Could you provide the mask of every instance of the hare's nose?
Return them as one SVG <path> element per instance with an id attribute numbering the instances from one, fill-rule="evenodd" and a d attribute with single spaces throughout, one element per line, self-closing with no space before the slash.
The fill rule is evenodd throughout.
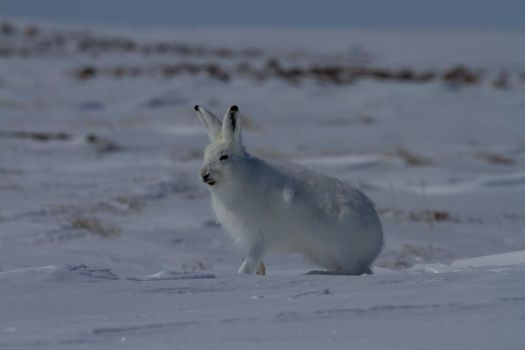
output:
<path id="1" fill-rule="evenodd" d="M 209 175 L 209 171 L 206 169 L 204 168 L 200 170 L 200 176 L 205 182 L 208 179 Z"/>

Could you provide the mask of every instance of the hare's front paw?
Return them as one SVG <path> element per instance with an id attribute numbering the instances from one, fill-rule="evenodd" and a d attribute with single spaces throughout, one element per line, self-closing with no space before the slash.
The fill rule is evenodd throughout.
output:
<path id="1" fill-rule="evenodd" d="M 255 271 L 256 274 L 262 276 L 266 275 L 266 267 L 262 261 L 256 262 L 258 261 L 249 257 L 245 259 L 244 259 L 238 272 L 241 273 L 252 273 Z"/>
<path id="2" fill-rule="evenodd" d="M 261 260 L 258 264 L 254 262 L 254 260 L 247 258 L 243 261 L 243 262 L 241 266 L 238 271 L 238 273 L 253 273 L 255 269 L 256 265 L 258 267 L 257 268 L 255 272 L 257 275 L 266 275 L 266 268 L 263 262 Z"/>
<path id="3" fill-rule="evenodd" d="M 248 274 L 253 272 L 255 268 L 256 264 L 256 262 L 252 259 L 250 257 L 246 257 L 248 258 L 245 258 L 238 271 L 238 273 L 248 273 Z"/>

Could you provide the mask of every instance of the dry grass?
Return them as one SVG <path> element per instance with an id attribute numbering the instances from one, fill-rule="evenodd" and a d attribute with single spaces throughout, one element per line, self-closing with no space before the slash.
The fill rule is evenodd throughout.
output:
<path id="1" fill-rule="evenodd" d="M 356 118 L 356 121 L 361 124 L 367 125 L 371 125 L 375 123 L 376 121 L 377 120 L 373 117 L 369 115 L 361 115 Z"/>
<path id="2" fill-rule="evenodd" d="M 428 209 L 421 212 L 413 212 L 409 214 L 409 219 L 413 221 L 440 222 L 459 222 L 459 219 L 452 216 L 449 212 L 440 210 L 430 210 Z"/>
<path id="3" fill-rule="evenodd" d="M 406 164 L 413 166 L 428 166 L 432 164 L 432 160 L 429 158 L 414 153 L 402 147 L 398 147 L 396 150 L 397 155 L 404 160 Z"/>
<path id="4" fill-rule="evenodd" d="M 69 220 L 69 224 L 71 228 L 81 230 L 85 230 L 98 235 L 105 238 L 118 235 L 122 233 L 121 228 L 113 224 L 104 223 L 95 217 L 89 216 L 78 215 L 70 218 Z"/>
<path id="5" fill-rule="evenodd" d="M 72 135 L 62 132 L 45 132 L 37 131 L 39 132 L 25 131 L 0 131 L 0 137 L 9 138 L 22 139 L 26 139 L 40 142 L 57 141 L 70 141 L 73 137 Z"/>
<path id="6" fill-rule="evenodd" d="M 432 223 L 437 222 L 447 222 L 460 223 L 461 221 L 458 217 L 445 210 L 438 210 L 426 209 L 422 211 L 412 212 L 406 212 L 400 209 L 380 208 L 376 211 L 383 217 L 388 218 L 394 218 L 407 219 L 411 221 L 418 222 L 428 222 Z"/>
<path id="7" fill-rule="evenodd" d="M 477 154 L 478 158 L 492 164 L 499 165 L 513 165 L 516 163 L 515 159 L 501 155 L 493 153 L 483 152 Z"/>
<path id="8" fill-rule="evenodd" d="M 122 206 L 125 212 L 139 212 L 144 206 L 145 205 L 143 199 L 134 196 L 128 195 L 124 195 L 114 198 L 115 202 Z"/>
<path id="9" fill-rule="evenodd" d="M 102 154 L 110 153 L 122 150 L 121 146 L 108 139 L 100 137 L 96 134 L 90 133 L 85 136 L 85 140 L 88 145 L 93 145 L 97 152 L 97 153 Z"/>

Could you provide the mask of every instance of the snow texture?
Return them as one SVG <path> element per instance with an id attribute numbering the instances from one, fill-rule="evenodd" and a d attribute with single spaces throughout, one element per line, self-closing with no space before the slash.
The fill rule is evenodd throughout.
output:
<path id="1" fill-rule="evenodd" d="M 436 33 L 243 29 L 151 30 L 84 29 L 11 21 L 1 24 L 0 51 L 0 349 L 238 349 L 308 349 L 331 348 L 376 349 L 523 349 L 525 345 L 525 106 L 523 102 L 525 36 L 516 34 Z M 207 188 L 199 178 L 203 150 L 209 140 L 192 107 L 198 103 L 215 110 L 237 104 L 242 112 L 245 149 L 261 158 L 300 164 L 348 183 L 366 194 L 375 204 L 383 226 L 385 246 L 373 265 L 374 275 L 352 276 L 305 274 L 316 267 L 298 255 L 277 253 L 265 256 L 266 277 L 235 273 L 244 256 L 214 217 Z M 371 68 L 354 80 L 338 80 L 337 68 L 347 65 Z M 293 204 L 301 194 L 292 185 L 275 192 L 283 204 Z M 414 81 L 409 73 L 428 70 L 436 73 L 432 81 Z M 445 71 L 458 62 L 465 68 L 452 70 L 453 79 L 443 79 Z"/>

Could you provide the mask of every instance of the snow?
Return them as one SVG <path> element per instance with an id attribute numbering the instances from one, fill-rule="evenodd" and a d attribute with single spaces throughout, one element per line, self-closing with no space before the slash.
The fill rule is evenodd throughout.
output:
<path id="1" fill-rule="evenodd" d="M 3 279 L 2 346 L 28 348 L 112 348 L 120 345 L 135 348 L 228 348 L 244 346 L 259 349 L 275 346 L 297 349 L 325 346 L 352 346 L 360 348 L 381 348 L 400 349 L 425 347 L 430 349 L 451 348 L 493 348 L 505 344 L 506 348 L 521 348 L 524 340 L 522 332 L 525 312 L 523 290 L 525 286 L 523 260 L 520 266 L 495 272 L 475 270 L 438 274 L 402 272 L 356 277 L 328 276 L 305 276 L 293 271 L 266 277 L 242 276 L 231 273 L 217 273 L 217 278 L 192 279 L 137 282 L 123 279 L 117 280 L 48 280 L 38 283 L 17 278 Z"/>
<path id="2" fill-rule="evenodd" d="M 525 62 L 519 59 L 524 36 L 508 34 L 269 30 L 244 30 L 226 29 L 173 30 L 169 32 L 124 30 L 117 34 L 142 40 L 176 40 L 210 47 L 262 47 L 264 56 L 251 58 L 256 66 L 272 56 L 287 64 L 340 63 L 352 58 L 351 46 L 358 45 L 373 66 L 392 67 L 446 68 L 458 62 L 485 71 L 482 82 L 474 86 L 451 86 L 439 81 L 423 83 L 364 80 L 340 85 L 307 79 L 292 83 L 276 79 L 262 81 L 234 75 L 228 83 L 199 75 L 122 77 L 101 76 L 85 80 L 75 79 L 71 72 L 86 64 L 103 67 L 196 61 L 218 62 L 232 68 L 243 59 L 105 52 L 92 54 L 65 50 L 25 56 L 0 56 L 0 348 L 82 349 L 127 347 L 139 349 L 266 348 L 317 349 L 321 347 L 369 349 L 492 349 L 497 348 L 520 349 L 525 346 L 525 138 L 525 106 L 523 102 Z M 375 202 L 384 228 L 386 244 L 373 269 L 374 275 L 336 276 L 305 274 L 314 268 L 297 256 L 273 255 L 265 259 L 267 276 L 237 275 L 242 256 L 213 218 L 208 190 L 197 180 L 207 136 L 192 108 L 197 103 L 219 112 L 236 103 L 246 114 L 243 139 L 249 151 L 266 158 L 284 159 L 336 176 L 360 188 Z M 18 132 L 66 133 L 70 138 L 49 140 L 6 136 Z M 13 37 L 1 36 L 0 47 L 31 45 L 32 41 L 18 34 Z M 490 83 L 505 68 L 511 76 L 510 86 L 501 90 Z M 115 32 L 96 27 L 97 35 L 112 37 Z M 283 198 L 293 200 L 292 189 L 283 191 Z M 40 35 L 53 32 L 42 25 Z M 75 29 L 61 27 L 60 34 Z"/>

